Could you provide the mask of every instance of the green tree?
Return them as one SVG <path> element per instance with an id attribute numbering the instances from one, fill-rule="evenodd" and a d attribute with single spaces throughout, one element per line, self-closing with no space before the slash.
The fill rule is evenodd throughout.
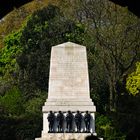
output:
<path id="1" fill-rule="evenodd" d="M 1 64 L 0 73 L 1 75 L 0 76 L 3 76 L 7 74 L 8 72 L 8 74 L 13 72 L 16 71 L 17 66 L 16 65 L 16 58 L 18 54 L 22 52 L 22 48 L 20 46 L 20 40 L 21 32 L 19 31 L 17 32 L 12 33 L 6 37 L 4 41 L 5 45 L 5 47 L 0 50 L 0 66 Z"/>
<path id="2" fill-rule="evenodd" d="M 17 84 L 18 67 L 16 60 L 16 57 L 22 52 L 22 48 L 20 46 L 20 40 L 21 32 L 19 31 L 15 32 L 14 32 L 7 36 L 6 36 L 4 41 L 5 47 L 1 48 L 0 51 L 0 94 L 4 94 L 8 88 L 12 87 L 13 85 Z"/>
<path id="3" fill-rule="evenodd" d="M 135 96 L 135 95 L 139 94 L 140 90 L 140 62 L 137 62 L 136 67 L 136 71 L 130 74 L 127 79 L 126 86 L 127 89 L 131 94 Z"/>
<path id="4" fill-rule="evenodd" d="M 20 91 L 17 87 L 12 87 L 14 88 L 9 89 L 5 94 L 4 96 L 0 96 L 0 106 L 3 112 L 0 112 L 4 115 L 11 116 L 17 116 L 21 115 L 24 111 L 23 103 L 23 99 Z"/>

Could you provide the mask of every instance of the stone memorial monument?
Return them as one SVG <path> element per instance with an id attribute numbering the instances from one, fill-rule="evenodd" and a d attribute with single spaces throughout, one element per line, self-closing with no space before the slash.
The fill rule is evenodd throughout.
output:
<path id="1" fill-rule="evenodd" d="M 87 60 L 86 47 L 74 43 L 68 42 L 55 46 L 53 46 L 51 52 L 50 66 L 49 81 L 49 85 L 48 98 L 45 103 L 45 104 L 42 109 L 43 115 L 43 129 L 42 133 L 41 138 L 36 138 L 36 140 L 62 140 L 60 139 L 66 140 L 71 139 L 84 140 L 85 137 L 91 133 L 96 134 L 95 131 L 95 116 L 96 108 L 94 104 L 90 98 L 89 79 L 88 68 Z M 81 123 L 81 127 L 79 131 L 77 133 L 75 121 L 73 118 L 72 128 L 72 130 L 69 134 L 67 131 L 66 118 L 68 111 L 72 113 L 74 117 L 77 111 L 79 111 L 83 117 Z M 58 132 L 56 117 L 57 116 L 59 111 L 63 113 L 64 117 L 63 124 L 63 128 L 62 132 Z M 53 128 L 54 132 L 50 133 L 49 132 L 49 124 L 48 119 L 47 119 L 50 111 L 52 111 L 53 112 L 55 116 L 55 120 Z M 86 126 L 84 122 L 84 116 L 87 110 L 90 114 L 91 116 L 90 125 L 90 129 L 88 133 L 86 133 Z"/>

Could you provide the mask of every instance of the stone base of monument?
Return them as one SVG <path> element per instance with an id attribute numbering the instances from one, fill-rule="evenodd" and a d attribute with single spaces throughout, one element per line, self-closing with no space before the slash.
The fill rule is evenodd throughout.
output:
<path id="1" fill-rule="evenodd" d="M 45 133 L 47 134 L 43 134 L 41 138 L 37 138 L 34 140 L 85 140 L 86 137 L 92 135 L 89 133 Z M 97 135 L 95 132 L 93 135 Z"/>
<path id="2" fill-rule="evenodd" d="M 49 130 L 48 125 L 49 127 L 49 123 L 47 119 L 50 110 L 52 110 L 55 114 L 56 117 L 59 110 L 63 112 L 64 117 L 66 117 L 67 111 L 70 110 L 73 114 L 75 116 L 77 110 L 79 110 L 81 113 L 83 118 L 87 109 L 88 110 L 91 116 L 90 125 L 90 133 L 95 133 L 95 118 L 96 106 L 95 108 L 94 104 L 91 99 L 76 99 L 72 98 L 74 99 L 57 99 L 47 99 L 47 102 L 46 100 L 45 104 L 42 109 L 43 113 L 43 129 L 42 133 L 48 133 Z M 82 118 L 81 126 L 81 130 L 82 134 L 86 129 L 85 128 L 85 124 L 83 119 Z M 76 125 L 74 121 L 72 127 L 75 133 L 77 131 L 76 129 Z M 66 122 L 64 119 L 63 125 L 64 133 L 66 130 Z M 54 131 L 57 132 L 57 123 L 55 120 L 54 127 Z"/>

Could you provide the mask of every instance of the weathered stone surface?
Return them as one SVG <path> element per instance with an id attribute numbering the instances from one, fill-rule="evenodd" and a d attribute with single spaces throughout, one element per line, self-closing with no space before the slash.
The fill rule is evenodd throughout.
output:
<path id="1" fill-rule="evenodd" d="M 89 87 L 88 68 L 87 64 L 86 47 L 69 42 L 67 43 L 62 44 L 52 47 L 51 58 L 49 81 L 49 90 L 48 99 L 71 99 L 75 98 L 79 100 L 80 99 L 88 99 L 90 98 L 89 93 Z"/>
<path id="2" fill-rule="evenodd" d="M 63 111 L 72 110 L 70 111 L 75 111 L 80 110 L 78 111 L 83 111 L 90 110 L 88 111 L 93 112 L 97 111 L 93 103 L 90 98 L 89 84 L 88 67 L 87 60 L 86 47 L 74 43 L 68 42 L 66 43 L 55 46 L 52 47 L 50 64 L 49 85 L 48 99 L 46 101 L 45 106 L 43 106 L 43 112 L 47 112 L 51 110 L 56 111 L 60 110 Z"/>

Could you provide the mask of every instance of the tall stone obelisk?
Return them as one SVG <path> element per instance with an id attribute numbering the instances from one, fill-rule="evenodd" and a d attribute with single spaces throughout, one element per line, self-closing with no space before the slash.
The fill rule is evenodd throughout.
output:
<path id="1" fill-rule="evenodd" d="M 57 113 L 58 111 L 62 111 L 64 114 L 69 110 L 74 113 L 78 110 L 84 114 L 87 109 L 91 114 L 92 118 L 91 125 L 91 132 L 94 133 L 95 131 L 95 116 L 96 108 L 90 98 L 89 80 L 88 67 L 86 49 L 86 47 L 73 43 L 69 42 L 58 45 L 52 47 L 50 63 L 49 84 L 48 98 L 45 103 L 42 110 L 43 112 L 43 125 L 42 138 L 44 138 L 44 140 L 48 140 L 48 124 L 47 117 L 50 110 Z M 84 124 L 82 129 L 84 130 Z M 57 133 L 53 134 L 57 136 Z M 68 135 L 70 134 L 66 134 L 64 135 Z"/>

